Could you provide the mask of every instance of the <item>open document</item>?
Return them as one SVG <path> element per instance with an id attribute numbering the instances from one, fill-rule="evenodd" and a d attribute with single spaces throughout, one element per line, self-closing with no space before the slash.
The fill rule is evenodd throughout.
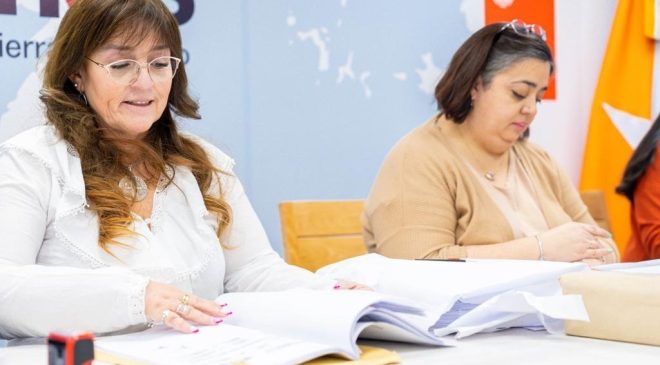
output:
<path id="1" fill-rule="evenodd" d="M 220 296 L 216 301 L 226 303 L 234 311 L 233 315 L 224 319 L 226 323 L 283 336 L 290 336 L 320 343 L 332 344 L 341 350 L 335 353 L 353 360 L 359 356 L 356 341 L 358 337 L 430 345 L 453 345 L 451 340 L 439 338 L 428 331 L 435 320 L 434 316 L 428 316 L 422 308 L 417 306 L 411 300 L 364 290 L 313 291 L 309 290 L 292 290 L 279 292 L 258 292 L 230 293 Z"/>
<path id="2" fill-rule="evenodd" d="M 332 354 L 354 360 L 360 358 L 360 351 L 356 344 L 357 337 L 364 337 L 439 346 L 452 343 L 450 339 L 441 339 L 427 331 L 434 319 L 425 315 L 424 311 L 409 301 L 369 291 L 327 291 L 296 290 L 281 292 L 234 293 L 221 295 L 216 301 L 228 304 L 234 314 L 225 318 L 225 323 L 215 326 L 201 327 L 197 334 L 183 334 L 163 327 L 132 334 L 97 338 L 96 343 L 97 350 L 112 357 L 133 360 L 125 363 L 140 364 L 233 364 L 237 363 L 254 364 L 290 364 L 303 362 L 327 354 Z"/>
<path id="3" fill-rule="evenodd" d="M 363 283 L 380 292 L 410 298 L 436 315 L 436 322 L 430 327 L 435 334 L 441 336 L 454 333 L 460 338 L 479 332 L 491 331 L 513 327 L 524 327 L 532 329 L 546 329 L 552 332 L 562 332 L 564 319 L 588 320 L 588 316 L 579 295 L 562 295 L 558 278 L 565 273 L 589 270 L 586 264 L 542 261 L 508 260 L 424 261 L 391 259 L 375 254 L 370 254 L 349 259 L 322 268 L 316 273 L 333 278 L 341 278 Z"/>

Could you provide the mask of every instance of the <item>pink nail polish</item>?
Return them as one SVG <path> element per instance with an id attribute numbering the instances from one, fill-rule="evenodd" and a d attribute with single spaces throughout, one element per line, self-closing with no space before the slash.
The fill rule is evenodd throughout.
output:
<path id="1" fill-rule="evenodd" d="M 233 314 L 233 311 L 232 311 L 225 313 L 225 316 L 228 316 Z"/>
<path id="2" fill-rule="evenodd" d="M 227 306 L 229 304 L 225 303 L 218 303 L 218 306 L 221 308 L 223 308 Z"/>
<path id="3" fill-rule="evenodd" d="M 338 284 L 334 285 L 333 289 L 339 289 L 342 287 Z"/>
<path id="4" fill-rule="evenodd" d="M 215 323 L 216 324 L 222 323 L 223 321 L 223 319 L 219 318 L 215 318 L 214 316 L 213 320 Z"/>
<path id="5" fill-rule="evenodd" d="M 199 329 L 195 327 L 192 327 L 191 325 L 192 333 L 198 333 L 199 331 Z"/>

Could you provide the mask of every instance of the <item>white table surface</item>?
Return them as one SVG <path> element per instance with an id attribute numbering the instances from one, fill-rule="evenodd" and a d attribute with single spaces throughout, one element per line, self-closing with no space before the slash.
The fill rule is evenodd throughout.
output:
<path id="1" fill-rule="evenodd" d="M 359 341 L 363 344 L 382 347 L 397 351 L 401 357 L 403 364 L 445 364 L 449 365 L 490 364 L 550 364 L 554 365 L 567 364 L 596 365 L 610 364 L 627 365 L 660 364 L 660 347 L 559 335 L 551 335 L 544 331 L 534 332 L 521 329 L 513 329 L 489 334 L 479 334 L 459 340 L 457 347 L 436 348 L 397 343 L 374 341 Z M 47 364 L 46 345 L 27 345 L 14 347 L 0 348 L 0 365 L 34 365 Z"/>
<path id="2" fill-rule="evenodd" d="M 543 331 L 530 331 L 522 329 L 513 329 L 494 333 L 479 334 L 459 340 L 457 347 L 439 348 L 428 348 L 406 344 L 362 341 L 363 344 L 385 347 L 399 352 L 403 364 L 441 364 L 445 365 L 496 364 L 550 364 L 554 365 L 567 364 L 597 365 L 610 364 L 625 365 L 660 364 L 660 347 L 561 335 L 553 335 Z"/>

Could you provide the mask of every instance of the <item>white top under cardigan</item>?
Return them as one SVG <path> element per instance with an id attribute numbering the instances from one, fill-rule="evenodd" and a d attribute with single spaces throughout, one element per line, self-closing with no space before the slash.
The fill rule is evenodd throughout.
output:
<path id="1" fill-rule="evenodd" d="M 229 174 L 220 176 L 222 193 L 232 209 L 233 223 L 223 237 L 223 242 L 232 248 L 223 249 L 216 236 L 217 221 L 205 208 L 202 195 L 190 170 L 184 167 L 174 167 L 174 182 L 155 196 L 150 228 L 138 215 L 132 228 L 140 235 L 118 238 L 131 248 L 112 247 L 113 252 L 121 261 L 104 252 L 98 245 L 98 223 L 96 214 L 88 208 L 80 162 L 76 152 L 58 136 L 52 126 L 42 126 L 26 131 L 0 145 L 0 338 L 43 336 L 53 330 L 77 329 L 105 333 L 124 330 L 133 325 L 145 325 L 144 301 L 145 289 L 149 280 L 171 283 L 184 291 L 212 300 L 225 291 L 280 290 L 300 286 L 329 288 L 333 283 L 316 277 L 310 272 L 288 265 L 273 251 L 263 228 L 246 196 L 242 186 L 232 172 L 233 160 L 206 142 L 196 139 L 219 168 Z M 219 189 L 216 180 L 211 191 Z"/>

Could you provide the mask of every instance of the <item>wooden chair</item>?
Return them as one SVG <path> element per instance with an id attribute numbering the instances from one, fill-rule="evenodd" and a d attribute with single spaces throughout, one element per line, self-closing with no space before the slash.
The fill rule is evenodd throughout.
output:
<path id="1" fill-rule="evenodd" d="M 602 228 L 611 232 L 611 224 L 606 204 L 605 197 L 603 191 L 597 190 L 593 190 L 589 191 L 584 191 L 580 193 L 582 199 L 588 209 L 590 214 L 598 224 Z"/>
<path id="2" fill-rule="evenodd" d="M 363 241 L 360 220 L 363 204 L 363 200 L 343 200 L 341 201 L 292 201 L 279 203 L 279 210 L 283 236 L 284 256 L 288 263 L 302 267 L 311 271 L 316 271 L 320 267 L 351 257 L 367 253 Z"/>

